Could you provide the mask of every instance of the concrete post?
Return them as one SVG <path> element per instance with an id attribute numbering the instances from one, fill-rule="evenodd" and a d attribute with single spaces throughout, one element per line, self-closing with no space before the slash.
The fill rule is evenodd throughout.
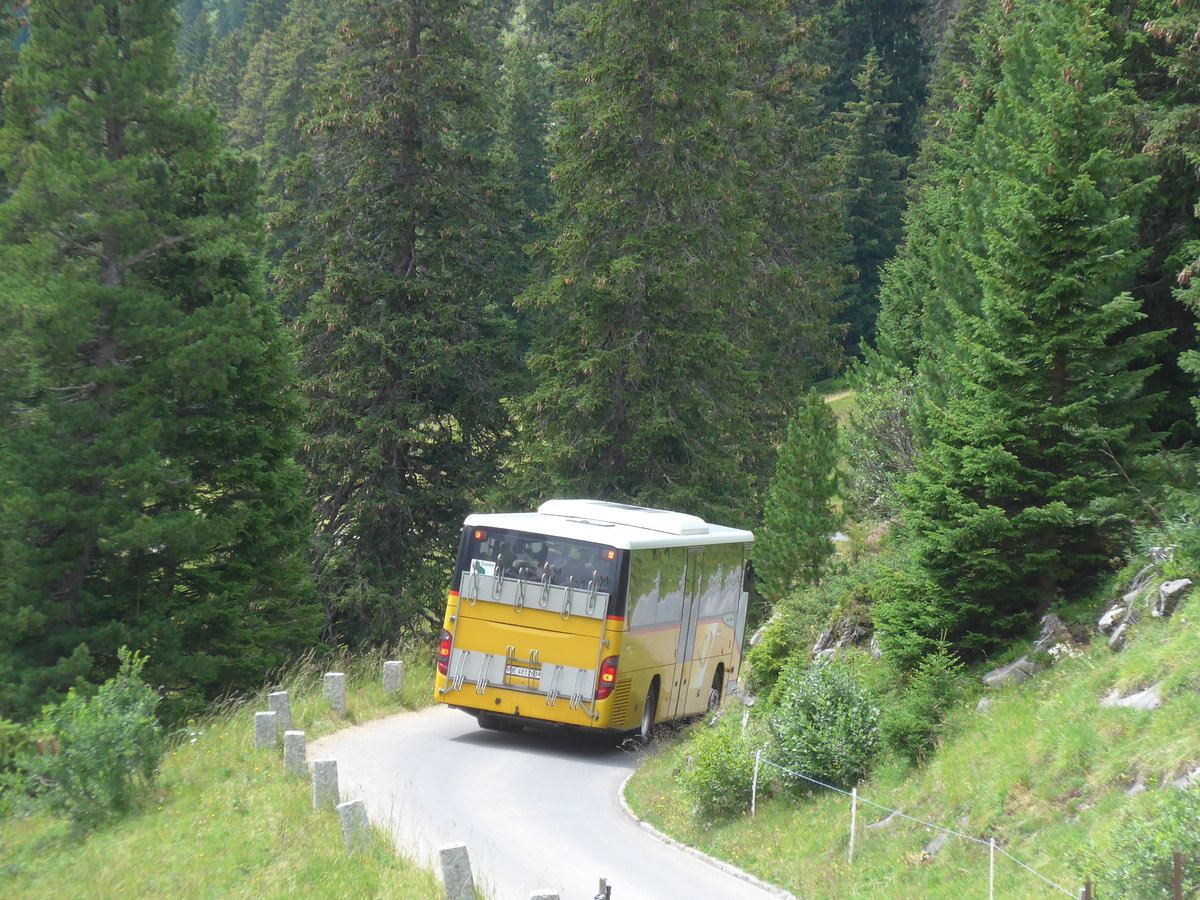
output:
<path id="1" fill-rule="evenodd" d="M 325 674 L 323 683 L 324 689 L 324 697 L 330 700 L 333 711 L 341 716 L 347 712 L 345 673 L 330 672 Z"/>
<path id="2" fill-rule="evenodd" d="M 303 776 L 307 771 L 306 748 L 306 737 L 304 731 L 292 730 L 284 731 L 283 752 L 284 770 L 291 775 Z"/>
<path id="3" fill-rule="evenodd" d="M 336 760 L 314 760 L 312 767 L 313 805 L 314 809 L 334 809 L 340 798 L 338 785 L 337 764 Z"/>
<path id="4" fill-rule="evenodd" d="M 281 734 L 293 728 L 293 720 L 287 691 L 279 691 L 268 694 L 268 709 L 277 713 L 277 728 Z"/>
<path id="5" fill-rule="evenodd" d="M 273 712 L 256 712 L 254 720 L 254 750 L 273 749 L 278 746 L 277 714 Z"/>
<path id="6" fill-rule="evenodd" d="M 476 900 L 476 896 L 466 844 L 459 843 L 442 846 L 439 850 L 444 886 L 447 900 Z"/>
<path id="7" fill-rule="evenodd" d="M 369 848 L 371 835 L 369 824 L 364 802 L 360 799 L 339 803 L 336 808 L 340 821 L 347 852 L 352 854 L 359 850 Z"/>
<path id="8" fill-rule="evenodd" d="M 384 661 L 383 666 L 383 687 L 385 694 L 389 695 L 402 692 L 404 680 L 404 661 Z"/>

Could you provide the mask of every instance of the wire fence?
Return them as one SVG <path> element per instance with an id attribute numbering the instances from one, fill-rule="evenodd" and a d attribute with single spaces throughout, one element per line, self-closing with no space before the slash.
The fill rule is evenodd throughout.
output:
<path id="1" fill-rule="evenodd" d="M 830 785 L 763 758 L 761 749 L 756 751 L 751 800 L 751 815 L 755 815 L 760 771 L 762 765 L 766 765 L 794 777 L 850 798 L 852 802 L 850 844 L 849 851 L 851 865 L 855 849 L 857 810 L 859 804 L 864 804 L 888 814 L 972 843 L 989 847 L 989 900 L 995 900 L 995 860 L 998 853 L 1064 895 L 1074 898 L 1089 898 L 1091 894 L 1090 884 L 1075 892 L 1060 885 L 1010 854 L 997 845 L 994 838 L 985 840 L 927 821 L 909 815 L 860 796 L 856 788 L 849 791 Z"/>

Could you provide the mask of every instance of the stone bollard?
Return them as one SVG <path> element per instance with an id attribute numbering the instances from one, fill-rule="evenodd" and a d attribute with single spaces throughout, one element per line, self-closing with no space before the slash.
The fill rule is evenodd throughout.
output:
<path id="1" fill-rule="evenodd" d="M 441 846 L 439 852 L 444 886 L 447 900 L 476 900 L 476 896 L 466 844 L 460 843 Z"/>
<path id="2" fill-rule="evenodd" d="M 364 802 L 359 799 L 341 803 L 336 806 L 340 821 L 347 852 L 352 854 L 357 850 L 369 848 L 371 833 Z"/>
<path id="3" fill-rule="evenodd" d="M 269 749 L 275 749 L 278 745 L 277 713 L 273 712 L 256 712 L 254 722 L 254 750 Z"/>
<path id="4" fill-rule="evenodd" d="M 337 764 L 336 760 L 329 759 L 313 761 L 312 768 L 313 804 L 314 809 L 334 809 L 338 803 L 340 798 L 338 784 Z"/>
<path id="5" fill-rule="evenodd" d="M 324 697 L 330 700 L 333 711 L 340 715 L 344 715 L 347 710 L 345 677 L 344 673 L 331 672 L 324 675 Z"/>
<path id="6" fill-rule="evenodd" d="M 293 730 L 284 731 L 283 752 L 284 769 L 287 773 L 293 775 L 303 776 L 307 771 L 305 731 Z"/>
<path id="7" fill-rule="evenodd" d="M 293 720 L 287 691 L 279 691 L 268 694 L 268 709 L 277 713 L 277 728 L 281 734 L 293 728 Z"/>
<path id="8" fill-rule="evenodd" d="M 404 674 L 404 665 L 403 661 L 385 661 L 383 665 L 383 687 L 385 694 L 391 694 L 398 693 L 403 691 Z"/>

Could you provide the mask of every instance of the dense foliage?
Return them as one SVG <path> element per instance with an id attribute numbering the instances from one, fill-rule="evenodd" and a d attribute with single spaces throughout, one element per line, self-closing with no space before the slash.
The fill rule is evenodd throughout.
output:
<path id="1" fill-rule="evenodd" d="M 119 645 L 154 650 L 148 674 L 168 691 L 174 714 L 234 686 L 247 687 L 316 637 L 302 556 L 307 524 L 301 472 L 293 460 L 299 407 L 291 349 L 263 287 L 254 161 L 228 149 L 210 112 L 177 102 L 173 72 L 174 18 L 166 0 L 116 0 L 93 4 L 47 1 L 31 11 L 32 30 L 7 89 L 0 143 L 10 194 L 0 206 L 0 485 L 0 711 L 27 715 L 71 687 L 113 673 Z"/>
<path id="2" fill-rule="evenodd" d="M 567 493 L 671 507 L 762 530 L 761 562 L 779 611 L 762 652 L 773 679 L 829 613 L 874 629 L 890 663 L 909 671 L 939 647 L 959 659 L 992 652 L 1047 610 L 1075 599 L 1144 520 L 1194 521 L 1200 313 L 1200 10 L 1196 0 L 1138 0 L 1117 6 L 1082 0 L 536 2 L 528 0 L 51 0 L 0 7 L 0 529 L 0 715 L 26 716 L 70 689 L 114 674 L 121 644 L 145 651 L 171 714 L 253 680 L 302 645 L 380 643 L 438 620 L 457 523 L 470 507 L 523 505 Z M 811 611 L 796 599 L 819 571 L 835 509 L 887 523 L 889 554 L 866 579 L 825 567 L 826 592 Z M 837 444 L 810 387 L 841 368 L 844 348 L 860 358 L 849 381 L 859 397 Z M 847 470 L 834 502 L 827 477 L 836 446 Z"/>

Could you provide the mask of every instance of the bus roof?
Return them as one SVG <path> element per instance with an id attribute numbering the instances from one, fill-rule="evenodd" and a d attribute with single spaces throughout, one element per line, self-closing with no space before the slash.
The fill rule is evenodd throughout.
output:
<path id="1" fill-rule="evenodd" d="M 536 513 L 475 514 L 466 518 L 465 525 L 502 528 L 590 542 L 623 549 L 739 543 L 751 543 L 754 538 L 752 532 L 708 523 L 698 517 L 687 514 L 595 500 L 553 500 L 542 503 Z"/>

